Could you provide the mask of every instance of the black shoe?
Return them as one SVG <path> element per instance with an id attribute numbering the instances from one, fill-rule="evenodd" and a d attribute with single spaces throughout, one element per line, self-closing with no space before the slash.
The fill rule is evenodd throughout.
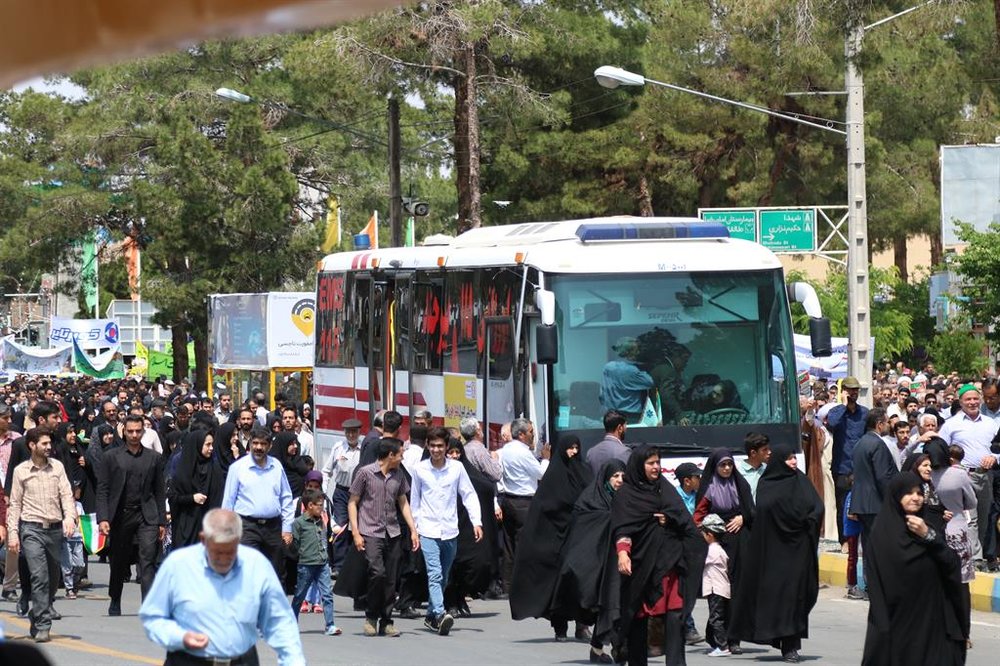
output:
<path id="1" fill-rule="evenodd" d="M 744 651 L 741 646 L 737 643 L 730 643 L 729 650 L 732 655 L 742 655 Z"/>
<path id="2" fill-rule="evenodd" d="M 458 615 L 461 617 L 471 617 L 472 613 L 470 608 L 467 603 L 463 600 L 460 605 L 458 609 Z"/>
<path id="3" fill-rule="evenodd" d="M 9 590 L 3 591 L 0 595 L 4 601 L 13 601 L 11 602 L 17 601 L 18 597 L 18 592 L 15 590 Z"/>
<path id="4" fill-rule="evenodd" d="M 783 661 L 787 663 L 801 663 L 801 657 L 795 649 L 791 651 L 783 654 Z"/>
<path id="5" fill-rule="evenodd" d="M 592 637 L 592 633 L 588 627 L 583 624 L 577 623 L 575 630 L 575 639 L 582 641 L 590 641 Z"/>
<path id="6" fill-rule="evenodd" d="M 38 630 L 35 625 L 33 621 L 30 623 L 29 634 L 31 638 L 35 638 L 37 634 Z"/>
<path id="7" fill-rule="evenodd" d="M 396 613 L 397 617 L 405 619 L 416 619 L 420 617 L 420 613 L 412 607 L 404 607 L 406 608 L 399 609 Z"/>
<path id="8" fill-rule="evenodd" d="M 589 654 L 589 662 L 594 663 L 611 664 L 615 662 L 612 657 L 603 651 L 599 653 L 595 653 L 592 648 Z"/>
<path id="9" fill-rule="evenodd" d="M 686 633 L 685 636 L 685 643 L 688 645 L 695 645 L 699 643 L 704 641 L 704 637 L 699 634 L 697 630 L 693 630 Z"/>
<path id="10" fill-rule="evenodd" d="M 441 636 L 447 636 L 449 633 L 454 623 L 454 619 L 452 615 L 447 612 L 440 617 L 438 633 Z"/>
<path id="11" fill-rule="evenodd" d="M 50 608 L 50 616 L 52 621 L 60 620 L 64 618 L 52 605 Z"/>
<path id="12" fill-rule="evenodd" d="M 93 583 L 87 578 L 82 578 L 77 584 L 76 588 L 80 590 L 84 589 L 88 589 L 92 587 Z"/>
<path id="13" fill-rule="evenodd" d="M 25 602 L 19 601 L 16 609 L 18 617 L 27 617 L 29 612 L 28 602 L 24 601 Z"/>
<path id="14" fill-rule="evenodd" d="M 109 606 L 108 612 L 108 616 L 118 617 L 122 614 L 120 602 L 112 601 Z"/>

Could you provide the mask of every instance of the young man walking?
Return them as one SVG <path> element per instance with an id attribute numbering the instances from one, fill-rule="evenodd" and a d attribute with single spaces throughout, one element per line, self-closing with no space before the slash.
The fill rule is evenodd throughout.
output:
<path id="1" fill-rule="evenodd" d="M 429 458 L 421 461 L 414 468 L 411 493 L 411 509 L 418 531 L 427 571 L 429 600 L 425 626 L 443 636 L 448 634 L 454 621 L 453 617 L 444 610 L 444 589 L 447 585 L 449 572 L 457 552 L 458 522 L 458 501 L 460 497 L 473 525 L 476 542 L 482 538 L 482 520 L 479 501 L 467 472 L 461 463 L 446 457 L 448 431 L 439 427 L 429 431 L 426 442 Z"/>

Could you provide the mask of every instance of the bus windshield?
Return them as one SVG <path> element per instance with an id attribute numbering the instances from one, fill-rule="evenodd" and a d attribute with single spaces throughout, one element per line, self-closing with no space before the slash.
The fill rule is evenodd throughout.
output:
<path id="1" fill-rule="evenodd" d="M 767 425 L 797 425 L 798 410 L 790 316 L 780 271 L 694 273 L 550 275 L 550 286 L 556 297 L 556 323 L 559 328 L 559 360 L 552 368 L 552 428 L 555 432 L 601 430 L 604 412 L 613 408 L 625 414 L 630 428 L 646 428 L 631 439 L 663 444 L 678 443 L 707 449 L 731 441 L 738 431 L 740 442 L 750 423 L 767 432 Z M 725 442 L 718 441 L 710 426 L 730 426 Z"/>

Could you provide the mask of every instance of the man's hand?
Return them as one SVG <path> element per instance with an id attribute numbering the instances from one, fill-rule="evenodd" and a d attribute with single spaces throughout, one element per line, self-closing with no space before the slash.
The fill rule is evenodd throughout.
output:
<path id="1" fill-rule="evenodd" d="M 292 543 L 292 532 L 282 532 L 281 535 L 282 542 L 287 546 Z"/>
<path id="2" fill-rule="evenodd" d="M 207 499 L 207 495 L 200 493 L 193 493 L 193 501 L 198 505 L 204 504 Z"/>
<path id="3" fill-rule="evenodd" d="M 86 465 L 86 461 L 84 456 L 80 456 L 77 461 L 79 466 L 81 467 L 85 467 Z"/>
<path id="4" fill-rule="evenodd" d="M 620 551 L 618 554 L 618 569 L 619 573 L 626 576 L 630 576 L 632 572 L 630 556 L 626 551 Z"/>
<path id="5" fill-rule="evenodd" d="M 365 542 L 363 536 L 359 533 L 355 532 L 353 535 L 353 539 L 355 548 L 360 552 L 364 552 L 365 548 Z"/>
<path id="6" fill-rule="evenodd" d="M 13 534 L 10 534 L 7 546 L 8 551 L 14 554 L 18 554 L 20 549 L 19 548 L 19 541 L 17 536 Z"/>
<path id="7" fill-rule="evenodd" d="M 497 507 L 495 511 L 495 517 L 497 521 L 502 521 L 503 519 L 503 513 L 501 508 Z"/>
<path id="8" fill-rule="evenodd" d="M 63 521 L 63 532 L 65 537 L 69 538 L 75 533 L 77 528 L 77 524 L 75 519 L 70 518 Z"/>
<path id="9" fill-rule="evenodd" d="M 2 545 L 5 541 L 6 543 L 7 535 L 7 530 L 5 526 L 1 525 L 0 526 L 0 545 Z"/>
<path id="10" fill-rule="evenodd" d="M 985 469 L 991 469 L 997 465 L 997 459 L 993 456 L 986 456 L 980 461 L 980 466 Z"/>
<path id="11" fill-rule="evenodd" d="M 482 527 L 478 526 L 474 526 L 474 541 L 479 543 L 483 537 L 483 532 Z"/>
<path id="12" fill-rule="evenodd" d="M 411 531 L 411 550 L 416 553 L 420 548 L 420 544 L 419 535 L 415 531 Z"/>
<path id="13" fill-rule="evenodd" d="M 183 640 L 184 647 L 190 650 L 199 650 L 207 647 L 209 640 L 208 636 L 204 634 L 190 631 L 184 633 Z"/>
<path id="14" fill-rule="evenodd" d="M 542 448 L 541 454 L 542 460 L 549 460 L 551 457 L 551 443 L 545 443 Z"/>
<path id="15" fill-rule="evenodd" d="M 101 521 L 99 524 L 99 532 L 105 536 L 110 533 L 110 525 L 108 521 Z"/>
<path id="16" fill-rule="evenodd" d="M 743 524 L 743 515 L 737 515 L 727 523 L 726 528 L 726 532 L 734 534 L 739 532 Z"/>
<path id="17" fill-rule="evenodd" d="M 162 525 L 158 527 L 158 541 L 163 542 L 165 538 L 166 532 L 166 527 Z"/>

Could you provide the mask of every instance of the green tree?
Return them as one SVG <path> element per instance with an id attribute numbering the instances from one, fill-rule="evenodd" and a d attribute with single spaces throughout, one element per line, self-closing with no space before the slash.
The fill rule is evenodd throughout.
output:
<path id="1" fill-rule="evenodd" d="M 937 334 L 928 347 L 928 352 L 932 360 L 936 363 L 937 367 L 957 372 L 962 377 L 974 377 L 981 376 L 988 366 L 988 358 L 983 339 L 973 335 L 964 322 L 954 321 L 949 323 L 947 329 Z"/>
<path id="2" fill-rule="evenodd" d="M 993 223 L 987 231 L 977 231 L 971 224 L 958 223 L 958 237 L 966 245 L 963 252 L 956 255 L 953 266 L 962 279 L 962 293 L 968 299 L 962 302 L 962 308 L 969 313 L 974 324 L 982 325 L 985 329 L 987 338 L 995 342 L 1000 342 L 1000 294 L 995 287 L 1000 281 L 1000 225 Z"/>

